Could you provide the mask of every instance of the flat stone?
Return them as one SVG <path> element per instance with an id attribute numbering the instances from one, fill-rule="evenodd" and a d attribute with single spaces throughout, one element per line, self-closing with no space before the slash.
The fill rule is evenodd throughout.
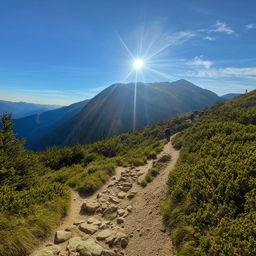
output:
<path id="1" fill-rule="evenodd" d="M 108 229 L 104 230 L 98 233 L 98 234 L 96 238 L 98 239 L 96 240 L 105 240 L 105 239 L 113 234 L 113 231 L 111 229 Z"/>
<path id="2" fill-rule="evenodd" d="M 79 229 L 87 234 L 93 234 L 99 229 L 98 225 L 83 223 L 81 225 L 80 223 Z"/>
<path id="3" fill-rule="evenodd" d="M 98 244 L 95 240 L 91 239 L 88 239 L 82 242 L 78 245 L 77 250 L 79 251 L 80 255 L 81 256 L 90 256 L 88 255 L 95 256 L 100 256 L 103 250 L 103 247 Z"/>

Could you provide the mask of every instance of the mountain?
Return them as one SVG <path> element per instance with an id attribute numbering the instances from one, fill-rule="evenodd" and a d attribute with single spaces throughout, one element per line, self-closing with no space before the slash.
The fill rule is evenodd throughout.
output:
<path id="1" fill-rule="evenodd" d="M 0 100 L 0 114 L 7 113 L 12 113 L 12 117 L 15 118 L 21 118 L 30 115 L 35 114 L 39 114 L 46 111 L 58 108 L 61 106 L 53 105 L 46 105 L 30 103 L 22 102 L 15 102 Z"/>
<path id="2" fill-rule="evenodd" d="M 230 94 L 226 94 L 220 97 L 223 98 L 225 100 L 229 100 L 239 96 L 242 94 L 236 93 L 228 93 Z"/>
<path id="3" fill-rule="evenodd" d="M 14 124 L 15 124 L 14 129 L 15 134 L 20 138 L 25 137 L 28 147 L 33 144 L 33 141 L 48 133 L 55 128 L 78 113 L 90 100 L 85 100 L 80 102 L 68 106 L 53 110 L 44 112 L 40 114 L 31 115 L 23 118 L 13 120 Z"/>
<path id="4" fill-rule="evenodd" d="M 100 93 L 89 102 L 78 114 L 38 140 L 33 143 L 33 148 L 44 148 L 45 146 L 60 145 L 72 145 L 76 143 L 86 143 L 98 140 L 102 138 L 123 132 L 132 130 L 133 125 L 134 87 L 134 83 L 123 84 L 119 83 L 109 87 Z M 178 115 L 178 114 L 207 107 L 214 103 L 223 100 L 211 91 L 201 88 L 185 80 L 179 80 L 171 83 L 166 82 L 158 83 L 137 83 L 137 90 L 136 127 L 137 128 L 149 125 L 159 120 L 167 119 Z"/>

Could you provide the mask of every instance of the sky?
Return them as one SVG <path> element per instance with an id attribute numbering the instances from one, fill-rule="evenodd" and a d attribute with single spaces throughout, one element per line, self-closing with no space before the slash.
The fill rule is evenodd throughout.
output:
<path id="1" fill-rule="evenodd" d="M 119 82 L 132 82 L 136 80 L 146 82 L 174 81 L 180 79 L 185 79 L 203 88 L 211 90 L 219 95 L 230 93 L 241 93 L 256 89 L 256 0 L 144 0 L 66 0 L 0 0 L 0 100 L 22 101 L 46 104 L 66 105 L 91 98 L 111 84 Z M 145 63 L 143 69 L 136 72 L 132 64 L 135 58 L 141 58 Z"/>

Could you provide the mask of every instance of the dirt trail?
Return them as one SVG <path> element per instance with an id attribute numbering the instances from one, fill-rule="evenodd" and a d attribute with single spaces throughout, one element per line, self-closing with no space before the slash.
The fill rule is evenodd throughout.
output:
<path id="1" fill-rule="evenodd" d="M 57 255 L 64 256 L 132 256 L 174 256 L 176 254 L 169 237 L 162 223 L 162 217 L 160 214 L 160 204 L 164 200 L 166 192 L 166 183 L 168 174 L 174 167 L 180 153 L 174 149 L 169 142 L 157 157 L 158 160 L 164 154 L 171 155 L 171 160 L 165 169 L 161 171 L 157 177 L 143 189 L 137 182 L 141 180 L 153 164 L 153 160 L 149 161 L 146 165 L 136 168 L 126 167 L 128 168 L 118 167 L 116 171 L 116 175 L 96 193 L 92 196 L 85 198 L 81 198 L 76 192 L 72 192 L 72 198 L 69 215 L 63 221 L 57 230 L 60 231 L 57 238 L 64 241 L 56 243 L 56 235 L 51 237 L 32 253 L 31 256 L 53 256 Z"/>

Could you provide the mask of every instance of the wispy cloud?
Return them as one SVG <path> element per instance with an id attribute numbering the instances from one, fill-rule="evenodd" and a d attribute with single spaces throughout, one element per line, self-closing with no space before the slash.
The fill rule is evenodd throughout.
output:
<path id="1" fill-rule="evenodd" d="M 209 41 L 215 41 L 217 39 L 214 37 L 210 36 L 206 36 L 202 38 Z"/>
<path id="2" fill-rule="evenodd" d="M 185 63 L 190 66 L 191 70 L 184 75 L 192 77 L 209 78 L 224 78 L 228 77 L 239 78 L 243 78 L 256 80 L 256 67 L 225 67 L 221 68 L 215 67 L 213 62 L 209 60 L 205 60 L 202 56 L 197 56 L 192 60 Z"/>
<path id="3" fill-rule="evenodd" d="M 212 32 L 221 33 L 227 34 L 228 35 L 233 34 L 236 32 L 224 22 L 220 21 L 217 21 L 215 25 L 215 29 L 212 30 Z"/>
<path id="4" fill-rule="evenodd" d="M 249 24 L 245 25 L 246 30 L 249 30 L 256 29 L 256 24 Z"/>
<path id="5" fill-rule="evenodd" d="M 197 56 L 191 61 L 187 62 L 188 65 L 199 67 L 202 67 L 206 69 L 210 69 L 212 67 L 213 63 L 212 61 L 206 60 L 203 59 L 203 56 Z"/>

